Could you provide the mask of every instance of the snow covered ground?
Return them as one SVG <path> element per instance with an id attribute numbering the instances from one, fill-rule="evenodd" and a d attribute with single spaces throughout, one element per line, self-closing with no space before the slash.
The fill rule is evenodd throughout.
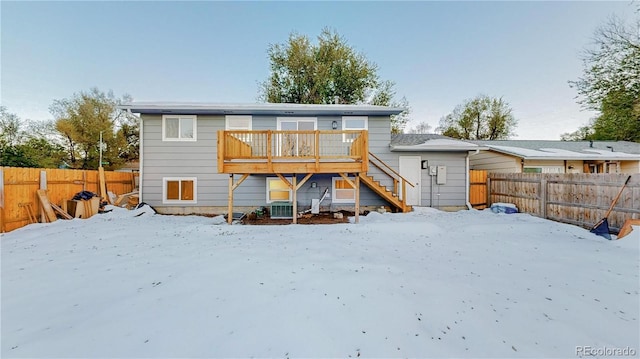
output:
<path id="1" fill-rule="evenodd" d="M 144 209 L 129 211 L 117 208 L 113 212 L 86 219 L 33 225 L 2 235 L 1 357 L 108 357 L 112 358 L 175 357 L 553 357 L 576 358 L 576 346 L 584 347 L 583 355 L 619 349 L 639 355 L 640 298 L 639 257 L 640 227 L 620 241 L 608 241 L 580 228 L 521 214 L 495 214 L 488 210 L 447 213 L 421 207 L 408 214 L 369 214 L 358 224 L 320 225 L 250 226 L 220 224 L 220 218 L 156 215 Z"/>

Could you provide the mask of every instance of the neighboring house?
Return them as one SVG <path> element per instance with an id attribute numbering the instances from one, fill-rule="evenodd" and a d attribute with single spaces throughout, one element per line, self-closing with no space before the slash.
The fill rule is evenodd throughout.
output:
<path id="1" fill-rule="evenodd" d="M 129 161 L 124 163 L 121 167 L 115 170 L 115 172 L 139 172 L 140 168 L 140 162 L 137 160 L 132 160 L 134 161 Z"/>
<path id="2" fill-rule="evenodd" d="M 294 213 L 310 208 L 327 192 L 319 207 L 332 210 L 349 209 L 358 212 L 383 206 L 394 211 L 410 211 L 413 205 L 443 208 L 465 208 L 468 196 L 468 154 L 477 152 L 479 146 L 438 136 L 407 135 L 391 136 L 391 116 L 402 112 L 401 108 L 365 105 L 233 104 L 150 103 L 133 102 L 120 108 L 140 114 L 140 198 L 161 213 L 226 213 L 291 202 Z M 409 178 L 415 187 L 404 183 Z"/>
<path id="3" fill-rule="evenodd" d="M 558 141 L 536 140 L 497 140 L 493 141 L 470 141 L 488 149 L 470 158 L 471 169 L 493 172 L 528 173 L 640 173 L 640 143 L 624 141 Z"/>

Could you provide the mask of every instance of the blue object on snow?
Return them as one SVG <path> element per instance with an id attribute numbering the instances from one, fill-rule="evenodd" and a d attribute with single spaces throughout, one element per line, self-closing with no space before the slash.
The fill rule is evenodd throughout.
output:
<path id="1" fill-rule="evenodd" d="M 509 214 L 518 213 L 518 210 L 516 206 L 515 208 L 515 205 L 499 203 L 493 203 L 490 208 L 492 212 L 497 213 L 504 213 Z"/>
<path id="2" fill-rule="evenodd" d="M 604 219 L 591 229 L 590 232 L 603 237 L 609 240 L 612 240 L 612 237 L 610 236 L 609 229 L 608 220 L 609 219 L 605 218 Z"/>

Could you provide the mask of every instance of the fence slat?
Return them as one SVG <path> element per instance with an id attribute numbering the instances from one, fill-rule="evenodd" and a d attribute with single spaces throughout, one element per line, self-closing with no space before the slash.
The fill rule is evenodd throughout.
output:
<path id="1" fill-rule="evenodd" d="M 20 204 L 31 203 L 36 212 L 36 217 L 40 218 L 40 206 L 35 192 L 40 188 L 41 172 L 46 180 L 42 185 L 48 189 L 49 202 L 61 206 L 64 201 L 72 199 L 75 194 L 84 190 L 98 193 L 98 170 L 47 169 L 31 168 L 0 167 L 0 171 L 4 176 L 4 180 L 0 179 L 0 198 L 4 200 L 4 205 L 0 207 L 0 232 L 7 232 L 29 224 L 29 218 L 25 207 L 21 207 Z M 135 184 L 135 174 L 130 172 L 119 172 L 105 171 L 107 190 L 117 195 L 132 192 Z"/>
<path id="2" fill-rule="evenodd" d="M 521 212 L 527 213 L 544 218 L 583 226 L 589 228 L 603 218 L 607 210 L 627 179 L 628 174 L 535 174 L 513 173 L 491 173 L 488 177 L 489 203 L 506 202 L 515 204 Z M 620 228 L 627 219 L 640 218 L 640 174 L 634 174 L 624 190 L 612 212 L 608 217 L 610 226 L 614 231 Z"/>

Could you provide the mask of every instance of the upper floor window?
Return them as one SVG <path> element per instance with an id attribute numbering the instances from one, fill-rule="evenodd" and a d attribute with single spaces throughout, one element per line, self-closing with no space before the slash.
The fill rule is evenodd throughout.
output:
<path id="1" fill-rule="evenodd" d="M 368 130 L 368 116 L 342 116 L 342 130 Z M 349 134 L 345 133 L 343 136 L 343 142 L 352 142 L 355 137 L 357 137 L 357 134 Z"/>
<path id="2" fill-rule="evenodd" d="M 225 130 L 252 130 L 252 115 L 226 115 L 225 120 Z"/>
<path id="3" fill-rule="evenodd" d="M 162 120 L 162 131 L 163 141 L 196 141 L 197 116 L 193 115 L 163 115 Z"/>
<path id="4" fill-rule="evenodd" d="M 308 156 L 312 156 L 315 146 L 315 135 L 312 131 L 317 129 L 317 117 L 277 117 L 277 130 L 286 132 L 279 133 L 277 139 L 277 155 L 285 157 Z M 297 131 L 303 131 L 303 133 L 297 133 Z"/>

